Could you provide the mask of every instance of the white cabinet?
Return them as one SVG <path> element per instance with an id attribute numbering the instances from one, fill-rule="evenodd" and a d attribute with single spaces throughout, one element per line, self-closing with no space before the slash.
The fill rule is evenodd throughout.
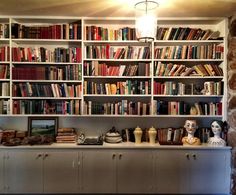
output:
<path id="1" fill-rule="evenodd" d="M 180 151 L 172 150 L 160 150 L 156 152 L 155 153 L 155 174 L 154 181 L 155 185 L 155 190 L 159 192 L 160 193 L 183 193 L 186 189 L 186 185 L 187 179 L 186 175 L 190 174 L 189 173 L 186 169 L 186 164 L 185 162 L 186 160 L 184 156 L 185 155 L 183 151 L 179 150 Z"/>
<path id="2" fill-rule="evenodd" d="M 65 151 L 54 152 L 49 151 L 47 152 L 27 150 L 21 150 L 19 151 L 8 151 L 6 155 L 6 171 L 5 169 L 6 191 L 8 193 L 44 193 L 42 192 L 51 193 L 68 193 L 77 192 L 78 173 L 77 158 L 77 152 Z"/>
<path id="3" fill-rule="evenodd" d="M 22 150 L 18 151 L 16 150 L 12 150 L 5 153 L 5 185 L 6 189 L 5 189 L 7 193 L 42 193 L 43 191 L 43 172 L 42 155 L 40 151 L 27 150 Z"/>
<path id="4" fill-rule="evenodd" d="M 79 191 L 78 186 L 79 188 L 78 181 L 78 153 L 75 151 L 58 151 L 44 152 L 45 158 L 43 162 L 44 168 L 43 173 L 45 174 L 43 175 L 44 191 L 46 193 L 74 193 Z"/>
<path id="5" fill-rule="evenodd" d="M 115 170 L 116 172 L 115 166 L 116 162 L 115 161 L 115 154 L 110 150 L 85 150 L 84 152 L 83 150 L 82 175 L 82 188 L 83 192 L 88 193 L 114 193 L 116 188 L 114 187 L 116 186 L 115 181 Z"/>
<path id="6" fill-rule="evenodd" d="M 0 193 L 3 193 L 4 191 L 4 152 L 0 151 Z"/>
<path id="7" fill-rule="evenodd" d="M 115 193 L 126 194 L 210 194 L 214 195 L 219 194 L 230 194 L 230 174 L 231 170 L 230 165 L 231 156 L 230 149 L 220 149 L 169 147 L 162 147 L 158 148 L 147 149 L 137 148 L 115 148 L 117 149 L 104 148 L 62 149 L 7 149 L 0 153 L 0 193 L 13 194 L 11 193 L 32 194 L 57 194 L 61 193 L 66 194 L 78 193 L 87 194 L 111 194 Z"/>
<path id="8" fill-rule="evenodd" d="M 152 173 L 151 151 L 139 150 L 103 150 L 99 151 L 95 150 L 89 150 L 87 151 L 83 151 L 83 169 L 82 167 L 83 192 L 88 193 L 149 193 L 151 189 L 150 181 Z"/>
<path id="9" fill-rule="evenodd" d="M 157 189 L 158 193 L 175 193 L 200 194 L 230 194 L 230 151 L 220 150 L 159 150 L 156 156 L 156 167 Z"/>
<path id="10" fill-rule="evenodd" d="M 195 192 L 199 194 L 212 193 L 210 194 L 223 193 L 229 193 L 230 185 L 230 152 L 226 153 L 225 151 L 207 151 L 203 150 L 205 151 L 192 151 L 188 153 L 190 153 L 190 157 L 189 161 L 191 161 L 190 165 L 188 165 L 188 166 L 190 170 L 190 190 L 191 192 Z"/>
<path id="11" fill-rule="evenodd" d="M 120 193 L 136 193 L 147 194 L 151 192 L 152 187 L 151 183 L 152 179 L 152 152 L 149 150 L 144 150 L 138 149 L 140 150 L 122 150 L 118 152 L 117 165 L 117 192 Z"/>

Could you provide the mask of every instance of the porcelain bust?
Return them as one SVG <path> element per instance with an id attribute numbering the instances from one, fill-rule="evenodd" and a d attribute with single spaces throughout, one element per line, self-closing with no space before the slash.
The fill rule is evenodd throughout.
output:
<path id="1" fill-rule="evenodd" d="M 225 140 L 221 138 L 221 133 L 223 129 L 223 123 L 222 121 L 218 121 L 216 120 L 212 122 L 211 125 L 211 129 L 214 135 L 214 136 L 209 138 L 208 141 L 208 145 L 213 146 L 225 146 L 226 144 Z"/>
<path id="2" fill-rule="evenodd" d="M 188 135 L 182 138 L 182 143 L 185 145 L 200 145 L 201 143 L 200 139 L 196 137 L 194 137 L 194 134 L 197 128 L 198 128 L 196 122 L 196 120 L 186 120 L 185 123 L 184 127 L 186 130 L 188 134 Z"/>

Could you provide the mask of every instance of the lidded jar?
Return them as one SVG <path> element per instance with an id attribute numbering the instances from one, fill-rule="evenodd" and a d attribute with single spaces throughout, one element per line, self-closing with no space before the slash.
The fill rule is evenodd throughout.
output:
<path id="1" fill-rule="evenodd" d="M 152 126 L 148 131 L 149 136 L 149 140 L 150 144 L 155 144 L 157 132 L 155 128 Z"/>
<path id="2" fill-rule="evenodd" d="M 134 131 L 135 141 L 136 144 L 141 144 L 142 133 L 143 133 L 141 128 L 137 126 Z"/>

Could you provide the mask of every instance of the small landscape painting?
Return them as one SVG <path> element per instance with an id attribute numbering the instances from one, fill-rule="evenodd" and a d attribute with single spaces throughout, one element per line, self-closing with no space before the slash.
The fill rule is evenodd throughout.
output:
<path id="1" fill-rule="evenodd" d="M 39 117 L 29 117 L 28 122 L 28 126 L 29 134 L 30 136 L 41 135 L 50 135 L 54 136 L 56 135 L 57 127 L 57 122 L 58 122 L 56 117 L 45 118 Z"/>

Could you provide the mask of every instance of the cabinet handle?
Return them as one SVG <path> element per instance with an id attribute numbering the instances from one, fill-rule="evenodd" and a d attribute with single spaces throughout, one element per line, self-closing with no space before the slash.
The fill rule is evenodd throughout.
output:
<path id="1" fill-rule="evenodd" d="M 196 159 L 196 154 L 193 154 L 192 156 L 195 161 Z"/>
<path id="2" fill-rule="evenodd" d="M 119 159 L 123 158 L 122 157 L 122 154 L 119 154 Z"/>
<path id="3" fill-rule="evenodd" d="M 43 156 L 41 155 L 43 154 L 38 154 L 36 158 L 37 159 Z"/>
<path id="4" fill-rule="evenodd" d="M 44 159 L 46 159 L 49 155 L 46 153 L 43 158 Z"/>
<path id="5" fill-rule="evenodd" d="M 117 154 L 112 154 L 112 159 L 115 159 L 116 155 Z"/>
<path id="6" fill-rule="evenodd" d="M 188 160 L 190 159 L 190 156 L 187 152 L 185 155 Z"/>

